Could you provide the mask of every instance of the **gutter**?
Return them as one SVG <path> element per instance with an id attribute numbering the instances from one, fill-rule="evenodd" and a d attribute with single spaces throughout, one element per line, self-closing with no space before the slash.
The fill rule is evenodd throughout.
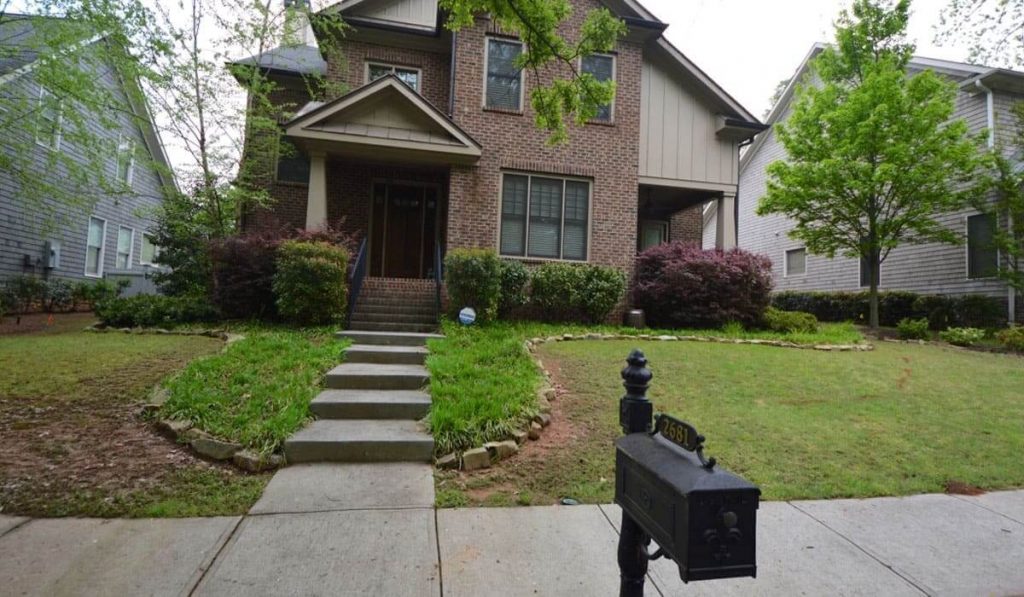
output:
<path id="1" fill-rule="evenodd" d="M 988 133 L 988 146 L 989 150 L 994 150 L 996 146 L 996 126 L 994 108 L 994 93 L 992 89 L 984 84 L 980 78 L 974 80 L 974 86 L 986 94 L 986 113 Z M 1008 284 L 1007 293 L 1008 317 L 1008 323 L 1013 324 L 1016 320 L 1016 290 L 1012 285 Z M 1014 225 L 1012 212 L 1007 212 L 1007 228 L 1012 232 Z"/>

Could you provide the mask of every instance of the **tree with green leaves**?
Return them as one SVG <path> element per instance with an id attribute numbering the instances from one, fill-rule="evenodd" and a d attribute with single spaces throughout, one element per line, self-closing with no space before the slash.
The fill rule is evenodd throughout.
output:
<path id="1" fill-rule="evenodd" d="M 605 8 L 591 10 L 585 17 L 577 39 L 570 39 L 559 31 L 571 16 L 573 7 L 568 0 L 440 0 L 439 6 L 448 12 L 446 27 L 453 32 L 472 26 L 477 16 L 487 14 L 501 30 L 518 36 L 524 43 L 524 50 L 517 60 L 518 67 L 532 74 L 536 81 L 531 92 L 531 104 L 535 112 L 537 126 L 549 132 L 551 144 L 568 142 L 568 121 L 582 124 L 596 117 L 601 107 L 611 102 L 615 93 L 615 81 L 598 81 L 592 74 L 580 72 L 577 60 L 583 56 L 611 51 L 619 38 L 626 34 L 626 24 Z M 543 84 L 544 74 L 555 73 L 549 84 Z"/>
<path id="2" fill-rule="evenodd" d="M 981 64 L 1019 68 L 1024 65 L 1024 2 L 1009 0 L 950 0 L 941 14 L 936 40 L 940 43 L 968 43 L 971 49 L 969 59 Z"/>
<path id="3" fill-rule="evenodd" d="M 963 206 L 968 198 L 964 189 L 977 167 L 980 155 L 977 140 L 969 139 L 965 122 L 953 119 L 956 85 L 931 71 L 908 74 L 907 67 L 915 47 L 905 41 L 910 0 L 900 0 L 894 4 L 876 0 L 856 0 L 849 11 L 843 11 L 836 24 L 836 45 L 822 51 L 811 63 L 811 75 L 799 85 L 789 120 L 776 126 L 775 133 L 787 152 L 787 159 L 770 164 L 768 188 L 757 209 L 758 215 L 781 214 L 795 222 L 789 235 L 804 242 L 808 252 L 832 257 L 838 254 L 863 260 L 870 273 L 870 326 L 878 327 L 878 291 L 880 266 L 895 247 L 905 244 L 961 241 L 957 234 L 941 224 L 936 216 Z"/>

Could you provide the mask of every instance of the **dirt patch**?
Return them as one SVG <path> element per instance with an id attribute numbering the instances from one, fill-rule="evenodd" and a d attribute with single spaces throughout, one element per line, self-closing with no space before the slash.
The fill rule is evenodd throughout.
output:
<path id="1" fill-rule="evenodd" d="M 945 493 L 949 494 L 973 496 L 981 495 L 986 493 L 984 490 L 971 484 L 955 480 L 950 480 L 945 483 Z"/>
<path id="2" fill-rule="evenodd" d="M 58 333 L 81 330 L 96 322 L 96 316 L 90 312 L 82 312 L 80 313 L 67 313 L 49 314 L 37 313 L 21 315 L 5 315 L 0 322 L 0 336 L 42 333 Z"/>

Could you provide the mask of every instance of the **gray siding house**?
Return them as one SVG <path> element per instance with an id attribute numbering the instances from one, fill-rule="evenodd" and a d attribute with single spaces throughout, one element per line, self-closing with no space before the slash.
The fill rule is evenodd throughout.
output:
<path id="1" fill-rule="evenodd" d="M 102 146 L 109 147 L 109 154 L 89 159 L 79 143 L 69 137 L 66 121 L 69 110 L 75 110 L 74 101 L 62 96 L 61 90 L 44 88 L 33 74 L 40 59 L 39 44 L 32 44 L 39 18 L 7 14 L 0 21 L 0 38 L 3 44 L 0 62 L 0 150 L 8 159 L 6 168 L 0 167 L 0 281 L 18 275 L 79 280 L 126 277 L 133 281 L 128 293 L 152 290 L 151 274 L 156 250 L 149 233 L 153 226 L 154 212 L 175 184 L 156 130 L 146 106 L 127 91 L 125 80 L 112 65 L 93 64 L 87 67 L 119 105 L 111 110 L 116 126 L 89 126 Z M 78 207 L 26 187 L 26 173 L 57 186 L 67 179 L 66 164 L 70 161 L 104 169 L 106 179 L 119 182 L 120 192 L 98 191 Z M 82 39 L 82 50 L 89 51 L 92 44 L 105 43 L 101 37 Z M 64 152 L 61 160 L 54 160 L 51 152 Z M 15 146 L 19 157 L 14 159 Z"/>
<path id="2" fill-rule="evenodd" d="M 738 199 L 738 247 L 766 255 L 772 260 L 776 290 L 855 291 L 866 289 L 869 281 L 858 260 L 838 256 L 833 259 L 807 253 L 800 241 L 788 237 L 794 223 L 783 216 L 758 216 L 755 211 L 767 187 L 766 166 L 787 156 L 772 128 L 759 135 L 741 157 Z M 1021 318 L 1022 304 L 1009 290 L 1007 284 L 993 276 L 1000 257 L 984 244 L 995 224 L 973 209 L 941 214 L 940 221 L 964 237 L 964 245 L 952 245 L 937 243 L 901 246 L 892 251 L 880 269 L 881 290 L 903 290 L 926 294 L 954 295 L 979 294 L 1006 300 L 1009 320 Z M 955 117 L 966 120 L 972 135 L 988 129 L 992 134 L 989 145 L 999 144 L 1011 151 L 1016 124 L 1010 109 L 1015 102 L 1024 101 L 1024 73 L 932 59 L 915 57 L 910 64 L 910 72 L 930 69 L 955 81 L 960 86 Z M 789 86 L 768 117 L 769 126 L 783 121 L 789 116 L 795 85 L 808 71 L 808 62 L 827 46 L 816 44 L 796 71 Z M 712 227 L 705 224 L 705 238 Z"/>

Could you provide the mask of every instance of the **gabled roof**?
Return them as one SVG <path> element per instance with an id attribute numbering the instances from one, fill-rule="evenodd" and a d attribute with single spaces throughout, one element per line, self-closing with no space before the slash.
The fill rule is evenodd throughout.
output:
<path id="1" fill-rule="evenodd" d="M 236 60 L 230 63 L 243 66 L 257 66 L 271 72 L 287 74 L 296 73 L 302 75 L 326 75 L 328 66 L 317 47 L 305 45 L 295 45 L 293 46 L 281 46 L 256 55 Z"/>
<path id="2" fill-rule="evenodd" d="M 318 148 L 341 153 L 350 152 L 365 156 L 369 150 L 378 155 L 399 154 L 426 161 L 472 163 L 481 156 L 481 146 L 444 114 L 394 75 L 389 75 L 378 79 L 354 91 L 327 103 L 311 102 L 298 111 L 295 117 L 284 125 L 286 135 L 301 142 L 309 148 Z"/>
<path id="3" fill-rule="evenodd" d="M 983 66 L 966 63 L 918 56 L 913 56 L 908 65 L 908 70 L 915 71 L 931 70 L 958 80 L 962 88 L 974 85 L 974 81 L 997 77 L 1002 81 L 1010 73 L 1024 83 L 1024 73 L 1002 69 L 993 69 Z M 831 45 L 817 41 L 809 50 L 790 79 L 780 98 L 772 108 L 765 122 L 770 127 L 779 122 L 791 103 L 797 87 L 810 69 L 811 61 Z M 740 165 L 741 172 L 768 136 L 763 134 L 757 137 L 746 152 L 741 156 Z"/>

